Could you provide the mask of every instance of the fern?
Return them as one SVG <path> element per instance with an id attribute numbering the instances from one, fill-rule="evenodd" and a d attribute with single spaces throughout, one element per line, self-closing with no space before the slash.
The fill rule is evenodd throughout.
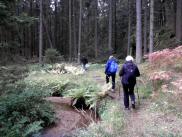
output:
<path id="1" fill-rule="evenodd" d="M 24 136 L 27 136 L 33 133 L 36 133 L 42 129 L 41 123 L 42 125 L 43 121 L 37 121 L 35 122 L 34 122 L 28 125 L 26 129 L 25 130 Z"/>

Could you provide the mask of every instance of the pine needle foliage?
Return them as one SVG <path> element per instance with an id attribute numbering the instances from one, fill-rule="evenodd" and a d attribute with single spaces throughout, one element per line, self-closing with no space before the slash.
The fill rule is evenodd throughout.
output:
<path id="1" fill-rule="evenodd" d="M 35 133 L 39 131 L 44 127 L 50 125 L 54 120 L 54 114 L 51 106 L 43 99 L 44 95 L 39 92 L 33 91 L 31 90 L 33 89 L 22 89 L 22 91 L 13 91 L 13 93 L 0 97 L 0 136 L 5 137 L 25 137 L 29 136 L 33 133 Z"/>

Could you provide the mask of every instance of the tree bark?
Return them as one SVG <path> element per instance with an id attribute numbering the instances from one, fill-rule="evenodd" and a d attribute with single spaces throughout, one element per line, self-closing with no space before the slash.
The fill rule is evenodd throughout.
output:
<path id="1" fill-rule="evenodd" d="M 150 0 L 150 40 L 149 53 L 152 53 L 153 51 L 153 49 L 154 45 L 152 44 L 154 44 L 153 40 L 154 42 L 154 31 L 153 33 L 154 25 L 154 0 Z"/>
<path id="2" fill-rule="evenodd" d="M 57 31 L 58 33 L 58 0 L 54 0 L 55 12 L 54 10 L 55 15 L 53 16 L 55 16 L 54 21 L 54 45 L 55 49 L 59 44 L 58 43 L 58 38 L 57 33 L 58 35 Z"/>
<path id="3" fill-rule="evenodd" d="M 47 36 L 49 42 L 50 48 L 53 48 L 53 46 L 50 35 L 48 29 L 47 23 L 45 19 L 43 19 L 43 23 Z"/>
<path id="4" fill-rule="evenodd" d="M 177 0 L 177 4 L 176 19 L 176 39 L 177 43 L 182 43 L 182 0 Z"/>
<path id="5" fill-rule="evenodd" d="M 112 0 L 109 0 L 109 34 L 108 38 L 109 36 L 108 40 L 109 38 L 108 44 L 108 48 L 111 53 L 112 49 Z"/>
<path id="6" fill-rule="evenodd" d="M 144 7 L 144 55 L 147 54 L 147 18 L 148 8 L 148 4 L 147 0 L 145 0 Z"/>
<path id="7" fill-rule="evenodd" d="M 72 53 L 72 21 L 71 14 L 72 16 L 71 11 L 71 6 L 72 8 L 71 3 L 72 0 L 69 0 L 69 60 L 71 63 Z"/>
<path id="8" fill-rule="evenodd" d="M 131 54 L 130 53 L 130 46 L 131 32 L 131 22 L 130 9 L 130 0 L 128 0 L 128 40 L 127 51 L 127 55 Z"/>
<path id="9" fill-rule="evenodd" d="M 137 21 L 136 32 L 136 63 L 141 63 L 142 57 L 142 29 L 141 14 L 141 0 L 137 0 L 136 3 L 136 8 L 137 18 L 136 23 Z"/>
<path id="10" fill-rule="evenodd" d="M 73 0 L 73 38 L 74 52 L 74 56 L 76 59 L 77 55 L 77 43 L 76 30 L 76 11 L 75 4 L 75 0 Z"/>
<path id="11" fill-rule="evenodd" d="M 98 56 L 98 19 L 97 21 L 98 14 L 97 10 L 98 4 L 98 0 L 95 0 L 95 58 L 99 57 Z"/>
<path id="12" fill-rule="evenodd" d="M 81 39 L 82 25 L 82 0 L 80 0 L 80 11 L 79 15 L 80 13 L 79 18 L 79 33 L 78 46 L 78 58 L 77 62 L 80 63 L 80 57 L 81 43 Z"/>
<path id="13" fill-rule="evenodd" d="M 42 65 L 43 65 L 42 56 L 42 52 L 43 46 L 42 48 L 43 43 L 42 45 L 43 40 L 42 42 L 43 38 L 43 33 L 42 35 L 43 29 L 43 0 L 40 0 L 40 13 L 39 17 L 40 15 L 39 19 L 40 17 L 39 21 L 40 19 L 39 26 L 39 64 Z"/>

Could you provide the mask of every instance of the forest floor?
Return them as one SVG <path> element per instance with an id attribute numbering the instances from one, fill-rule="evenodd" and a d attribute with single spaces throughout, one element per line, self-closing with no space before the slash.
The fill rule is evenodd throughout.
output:
<path id="1" fill-rule="evenodd" d="M 182 137 L 182 85 L 182 46 L 173 50 L 166 50 L 154 53 L 151 62 L 145 62 L 138 66 L 142 76 L 137 79 L 137 85 L 140 98 L 140 104 L 138 104 L 138 97 L 137 100 L 136 109 L 125 110 L 123 103 L 123 94 L 120 79 L 117 73 L 116 82 L 116 89 L 114 94 L 108 88 L 106 92 L 101 92 L 106 84 L 105 83 L 104 64 L 91 64 L 87 72 L 77 71 L 80 70 L 79 66 L 73 66 L 69 64 L 46 65 L 42 68 L 37 65 L 32 65 L 25 67 L 16 66 L 10 67 L 1 67 L 0 72 L 1 75 L 0 80 L 0 88 L 7 92 L 1 92 L 2 97 L 11 95 L 12 86 L 10 82 L 14 84 L 17 91 L 12 96 L 15 101 L 11 103 L 18 105 L 15 107 L 20 107 L 19 103 L 24 104 L 29 102 L 18 102 L 20 96 L 14 96 L 18 93 L 21 94 L 21 90 L 19 90 L 19 85 L 25 93 L 29 93 L 33 95 L 26 94 L 22 94 L 23 99 L 28 95 L 33 97 L 36 94 L 43 94 L 43 100 L 48 103 L 53 105 L 53 109 L 55 113 L 55 117 L 54 124 L 44 129 L 43 130 L 41 137 L 88 137 Z M 96 119 L 94 110 L 80 110 L 70 106 L 73 102 L 72 98 L 78 98 L 84 96 L 90 104 L 97 107 L 99 118 Z M 2 107 L 7 105 L 8 100 L 1 100 Z M 65 65 L 67 72 L 63 69 L 63 74 L 62 71 L 63 65 Z M 46 109 L 43 111 L 47 117 L 47 110 Z M 58 92 L 58 96 L 56 97 L 52 95 Z M 101 104 L 97 105 L 98 98 Z M 20 83 L 14 83 L 19 80 Z M 102 94 L 104 96 L 100 96 L 100 91 Z M 16 118 L 18 115 L 12 115 Z M 48 117 L 51 117 L 51 112 Z M 137 87 L 135 91 L 136 94 Z M 10 113 L 12 117 L 11 110 Z"/>
<path id="2" fill-rule="evenodd" d="M 169 113 L 167 109 L 165 113 L 155 108 L 158 102 L 159 103 L 169 103 L 164 99 L 165 100 L 160 99 L 160 95 L 156 95 L 156 97 L 153 97 L 149 99 L 142 99 L 139 105 L 138 103 L 135 110 L 131 109 L 132 110 L 124 110 L 123 101 L 123 93 L 121 87 L 120 88 L 120 92 L 118 86 L 115 92 L 116 93 L 108 92 L 108 96 L 113 100 L 117 101 L 121 105 L 121 109 L 124 113 L 125 123 L 123 136 L 128 137 L 155 137 L 182 136 L 182 129 L 181 131 L 182 124 L 182 120 L 177 114 L 177 112 L 171 112 L 169 107 Z M 56 114 L 59 119 L 59 117 L 61 118 L 56 125 L 56 126 L 48 130 L 47 134 L 43 135 L 43 137 L 49 137 L 51 133 L 51 137 L 60 137 L 60 135 L 64 136 L 64 134 L 61 134 L 58 131 L 64 132 L 65 134 L 66 135 L 75 129 L 82 127 L 86 127 L 93 121 L 86 119 L 80 114 L 82 113 L 74 112 L 76 111 L 71 108 L 69 111 L 66 107 L 66 111 L 59 105 L 55 105 Z M 105 84 L 105 80 L 103 76 L 104 75 L 100 75 L 100 72 L 94 71 L 93 74 L 93 79 L 102 86 Z M 48 99 L 52 102 L 60 104 L 63 100 L 54 97 Z M 70 100 L 68 100 L 67 104 L 70 104 Z M 84 114 L 88 114 L 90 113 L 86 113 Z M 121 92 L 121 94 L 118 93 Z M 139 93 L 140 95 L 140 90 Z M 63 104 L 65 103 L 64 101 Z M 162 107 L 164 106 L 159 106 Z"/>
<path id="3" fill-rule="evenodd" d="M 156 137 L 161 136 L 159 137 L 178 136 L 182 136 L 182 131 L 181 129 L 182 125 L 182 121 L 181 117 L 179 117 L 177 113 L 182 113 L 182 111 L 171 112 L 169 107 L 169 112 L 165 111 L 167 112 L 156 111 L 155 106 L 156 104 L 155 104 L 157 100 L 166 103 L 159 99 L 161 98 L 158 95 L 155 97 L 148 99 L 142 99 L 140 103 L 141 104 L 137 104 L 136 109 L 124 110 L 123 103 L 123 93 L 121 88 L 120 90 L 122 91 L 117 91 L 120 89 L 117 89 L 116 93 L 113 94 L 111 91 L 110 95 L 115 97 L 113 97 L 113 99 L 118 100 L 120 105 L 121 103 L 122 111 L 124 111 L 125 123 L 124 132 L 123 136 L 128 137 Z M 102 85 L 104 84 L 103 78 L 96 75 L 96 79 L 95 80 Z M 118 92 L 122 92 L 121 93 L 120 97 L 118 93 Z M 179 78 L 182 78 L 182 75 L 180 75 Z M 140 90 L 139 93 L 140 95 Z"/>
<path id="4" fill-rule="evenodd" d="M 71 100 L 70 98 L 54 97 L 49 97 L 45 99 L 53 104 L 54 106 L 56 120 L 54 125 L 53 126 L 46 129 L 45 130 L 41 136 L 42 137 L 63 137 L 67 136 L 76 129 L 85 127 L 85 128 L 91 123 L 94 118 L 94 114 L 92 110 L 77 110 L 72 107 L 71 106 Z"/>

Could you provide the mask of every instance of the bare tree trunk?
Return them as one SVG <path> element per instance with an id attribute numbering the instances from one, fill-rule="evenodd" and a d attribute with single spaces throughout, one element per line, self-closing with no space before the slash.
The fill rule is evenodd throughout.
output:
<path id="1" fill-rule="evenodd" d="M 72 8 L 71 4 L 71 0 L 69 0 L 69 60 L 71 63 L 72 53 L 72 22 L 71 18 L 72 20 L 71 15 L 72 15 L 71 12 L 71 6 Z"/>
<path id="2" fill-rule="evenodd" d="M 79 17 L 80 15 L 79 20 L 79 33 L 78 46 L 78 58 L 77 62 L 80 63 L 80 57 L 81 43 L 81 39 L 82 25 L 82 0 L 80 0 L 80 11 L 79 15 L 80 13 Z"/>
<path id="3" fill-rule="evenodd" d="M 75 0 L 73 0 L 73 41 L 74 45 L 73 43 L 74 47 L 74 56 L 76 59 L 77 53 L 77 43 L 76 40 L 77 42 L 76 37 L 76 12 L 75 14 L 76 10 L 75 5 Z"/>
<path id="4" fill-rule="evenodd" d="M 109 0 L 109 38 L 107 39 L 109 39 L 108 43 L 108 47 L 109 51 L 112 51 L 112 0 Z"/>
<path id="5" fill-rule="evenodd" d="M 136 34 L 136 63 L 141 63 L 142 57 L 142 29 L 141 14 L 141 0 L 137 0 L 136 3 L 136 7 L 137 19 Z"/>
<path id="6" fill-rule="evenodd" d="M 148 8 L 148 4 L 147 0 L 145 0 L 144 7 L 144 55 L 147 54 L 147 18 Z"/>
<path id="7" fill-rule="evenodd" d="M 182 43 L 182 0 L 177 0 L 177 4 L 176 19 L 176 37 L 177 43 Z"/>
<path id="8" fill-rule="evenodd" d="M 58 30 L 58 0 L 54 0 L 55 11 L 53 12 L 55 13 L 54 16 L 55 16 L 54 23 L 54 46 L 56 49 L 59 44 L 58 43 L 58 38 L 57 34 Z"/>
<path id="9" fill-rule="evenodd" d="M 99 57 L 98 56 L 98 22 L 97 18 L 98 16 L 97 12 L 98 4 L 98 0 L 95 0 L 95 58 Z"/>
<path id="10" fill-rule="evenodd" d="M 117 9 L 117 5 L 116 7 L 117 1 L 118 0 L 113 0 L 113 12 L 114 16 L 113 14 L 114 18 L 114 19 L 113 23 L 114 21 L 113 26 L 113 41 L 114 49 L 114 53 L 118 52 L 117 51 L 117 41 L 116 43 L 117 35 L 117 16 L 116 18 L 117 14 L 116 16 L 117 12 L 116 13 Z"/>
<path id="11" fill-rule="evenodd" d="M 40 0 L 40 16 L 39 29 L 39 64 L 42 65 L 43 65 L 42 56 L 42 52 L 43 46 L 42 48 L 43 43 L 42 45 L 43 40 L 42 42 L 43 38 L 43 33 L 42 35 L 43 29 L 43 0 Z"/>
<path id="12" fill-rule="evenodd" d="M 50 35 L 48 29 L 46 20 L 43 18 L 43 25 L 44 25 L 47 36 L 50 46 L 50 48 L 53 48 L 53 46 Z"/>
<path id="13" fill-rule="evenodd" d="M 153 33 L 154 25 L 154 0 L 150 0 L 150 40 L 149 53 L 152 53 L 153 51 L 153 46 L 154 48 L 153 42 L 154 44 L 153 40 L 154 42 L 154 31 Z"/>
<path id="14" fill-rule="evenodd" d="M 130 53 L 130 45 L 131 41 L 130 43 L 131 35 L 131 17 L 130 13 L 131 15 L 130 10 L 130 0 L 128 0 L 128 42 L 127 51 L 127 55 L 131 54 Z"/>

